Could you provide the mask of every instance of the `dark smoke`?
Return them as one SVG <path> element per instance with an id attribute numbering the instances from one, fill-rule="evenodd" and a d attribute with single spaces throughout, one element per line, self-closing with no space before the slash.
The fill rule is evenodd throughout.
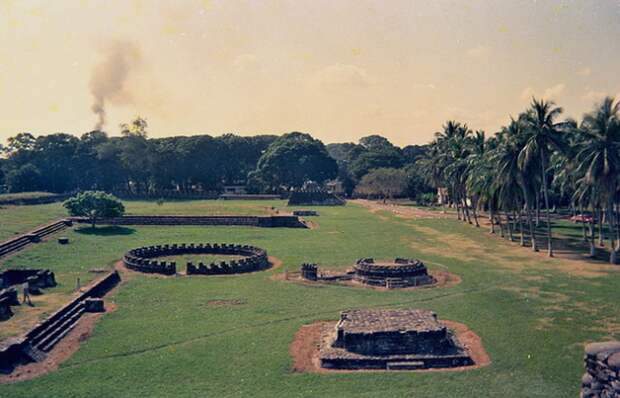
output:
<path id="1" fill-rule="evenodd" d="M 125 103 L 131 100 L 131 95 L 126 86 L 132 71 L 139 63 L 141 58 L 141 54 L 139 48 L 134 44 L 130 42 L 120 41 L 115 41 L 103 48 L 102 53 L 103 57 L 102 62 L 95 67 L 92 74 L 90 84 L 90 91 L 94 98 L 91 110 L 97 115 L 98 119 L 94 129 L 100 131 L 106 122 L 106 103 Z"/>

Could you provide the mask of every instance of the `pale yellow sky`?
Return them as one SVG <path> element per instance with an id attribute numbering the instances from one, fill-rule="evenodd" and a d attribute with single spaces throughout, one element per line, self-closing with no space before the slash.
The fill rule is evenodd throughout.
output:
<path id="1" fill-rule="evenodd" d="M 620 94 L 620 23 L 620 2 L 613 0 L 571 1 L 458 1 L 436 0 L 422 1 L 312 0 L 302 1 L 122 0 L 0 0 L 0 141 L 25 130 L 36 134 L 66 132 L 79 135 L 94 128 L 98 117 L 90 110 L 95 100 L 92 78 L 104 99 L 108 118 L 104 130 L 117 136 L 118 124 L 139 113 L 149 120 L 151 137 L 203 133 L 217 135 L 230 132 L 245 135 L 305 131 L 327 142 L 355 141 L 364 135 L 382 133 L 398 145 L 427 143 L 448 117 L 469 123 L 472 128 L 493 132 L 524 108 L 532 94 L 555 99 L 572 117 L 578 117 L 604 94 Z"/>

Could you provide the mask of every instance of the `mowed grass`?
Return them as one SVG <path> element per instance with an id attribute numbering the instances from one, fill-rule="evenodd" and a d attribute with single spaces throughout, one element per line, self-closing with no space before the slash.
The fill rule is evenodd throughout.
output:
<path id="1" fill-rule="evenodd" d="M 0 205 L 0 242 L 4 241 L 31 230 L 40 225 L 45 224 L 58 218 L 65 217 L 67 214 L 65 209 L 58 203 L 41 205 L 24 205 L 20 206 L 6 205 Z"/>
<path id="2" fill-rule="evenodd" d="M 319 224 L 317 229 L 266 229 L 239 227 L 134 227 L 123 229 L 103 229 L 98 234 L 67 231 L 72 243 L 65 247 L 52 242 L 39 244 L 7 260 L 7 266 L 26 264 L 54 269 L 60 276 L 59 290 L 71 289 L 74 275 L 95 266 L 111 266 L 129 247 L 172 242 L 222 242 L 251 244 L 261 247 L 284 262 L 283 268 L 238 276 L 160 278 L 132 273 L 112 298 L 118 310 L 104 315 L 78 352 L 54 372 L 30 381 L 0 386 L 1 397 L 139 397 L 250 396 L 259 397 L 370 396 L 463 397 L 573 397 L 578 395 L 584 342 L 620 337 L 619 303 L 620 275 L 615 267 L 546 258 L 487 235 L 486 231 L 446 219 L 408 220 L 383 212 L 375 214 L 353 204 L 345 207 L 317 208 L 322 216 L 312 219 Z M 484 368 L 462 372 L 428 373 L 397 372 L 393 373 L 304 374 L 292 373 L 289 346 L 299 326 L 319 320 L 337 319 L 342 309 L 370 307 L 412 307 L 433 309 L 442 318 L 465 323 L 480 336 L 493 363 Z M 462 283 L 452 287 L 388 292 L 340 286 L 303 285 L 271 278 L 276 273 L 298 269 L 301 262 L 312 261 L 329 268 L 345 268 L 361 257 L 383 258 L 406 256 L 420 258 L 432 269 L 446 269 L 462 277 Z M 228 300 L 241 304 L 210 306 L 209 302 Z"/>
<path id="3" fill-rule="evenodd" d="M 276 208 L 282 211 L 289 211 L 286 206 L 286 201 L 275 200 L 263 201 L 255 201 L 200 200 L 196 201 L 170 201 L 160 204 L 149 201 L 123 201 L 127 215 L 151 215 L 155 214 L 166 215 L 268 215 L 276 212 L 271 208 Z M 59 218 L 68 216 L 66 209 L 62 208 L 62 203 L 58 202 L 53 204 L 16 206 L 0 205 L 0 242 L 11 238 L 19 234 L 27 232 L 38 226 Z"/>

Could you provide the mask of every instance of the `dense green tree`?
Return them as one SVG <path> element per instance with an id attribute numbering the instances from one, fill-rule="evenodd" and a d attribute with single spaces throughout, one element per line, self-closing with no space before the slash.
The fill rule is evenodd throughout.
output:
<path id="1" fill-rule="evenodd" d="M 267 149 L 258 162 L 256 171 L 253 175 L 253 179 L 263 181 L 272 191 L 276 191 L 283 187 L 301 187 L 306 181 L 310 180 L 322 183 L 337 176 L 338 168 L 335 160 L 330 157 L 323 143 L 307 134 L 295 132 L 284 135 L 275 140 Z"/>
<path id="2" fill-rule="evenodd" d="M 86 191 L 80 193 L 64 202 L 63 205 L 71 216 L 82 217 L 87 217 L 91 223 L 91 227 L 95 229 L 96 221 L 101 218 L 119 217 L 123 215 L 125 211 L 123 203 L 115 197 L 102 191 Z"/>
<path id="3" fill-rule="evenodd" d="M 6 175 L 6 182 L 9 192 L 35 191 L 40 190 L 42 185 L 41 182 L 42 178 L 40 170 L 34 164 L 25 164 L 25 165 L 15 168 L 9 170 Z"/>
<path id="4" fill-rule="evenodd" d="M 385 168 L 379 168 L 371 171 L 363 176 L 356 188 L 356 192 L 363 195 L 377 197 L 381 198 L 385 202 L 387 198 L 392 199 L 397 196 L 402 196 L 407 189 L 408 183 L 408 178 L 406 173 L 403 169 Z"/>

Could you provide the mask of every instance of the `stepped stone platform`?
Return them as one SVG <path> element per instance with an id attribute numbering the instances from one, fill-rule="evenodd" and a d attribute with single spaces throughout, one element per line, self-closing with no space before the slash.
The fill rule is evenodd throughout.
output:
<path id="1" fill-rule="evenodd" d="M 329 369 L 361 369 L 408 370 L 469 366 L 474 364 L 469 352 L 458 340 L 453 332 L 438 320 L 436 314 L 431 311 L 420 309 L 392 310 L 359 309 L 341 312 L 341 317 L 335 327 L 328 324 L 324 326 L 320 340 L 319 359 L 321 367 Z"/>
<path id="2" fill-rule="evenodd" d="M 83 292 L 24 334 L 0 342 L 0 374 L 10 374 L 17 365 L 43 361 L 54 347 L 58 343 L 75 327 L 82 316 L 89 309 L 102 309 L 100 308 L 87 308 L 86 301 L 93 298 L 102 298 L 121 281 L 118 271 L 113 271 L 87 285 Z"/>
<path id="3" fill-rule="evenodd" d="M 375 287 L 381 287 L 389 289 L 413 287 L 435 284 L 437 281 L 433 276 L 429 274 L 425 265 L 420 260 L 397 258 L 393 261 L 376 262 L 371 258 L 364 258 L 357 261 L 353 268 L 345 272 L 324 272 L 320 270 L 317 264 L 311 263 L 305 263 L 301 265 L 300 271 L 302 279 L 311 281 L 340 282 L 354 282 Z"/>
<path id="4" fill-rule="evenodd" d="M 397 258 L 392 262 L 376 262 L 371 258 L 359 259 L 354 266 L 353 279 L 361 283 L 376 286 L 382 286 L 388 288 L 395 288 L 426 285 L 434 283 L 433 277 L 429 275 L 426 267 L 420 260 Z"/>
<path id="5" fill-rule="evenodd" d="M 288 202 L 288 206 L 338 206 L 345 205 L 346 201 L 340 198 L 334 194 L 320 189 L 303 189 L 291 192 Z"/>

